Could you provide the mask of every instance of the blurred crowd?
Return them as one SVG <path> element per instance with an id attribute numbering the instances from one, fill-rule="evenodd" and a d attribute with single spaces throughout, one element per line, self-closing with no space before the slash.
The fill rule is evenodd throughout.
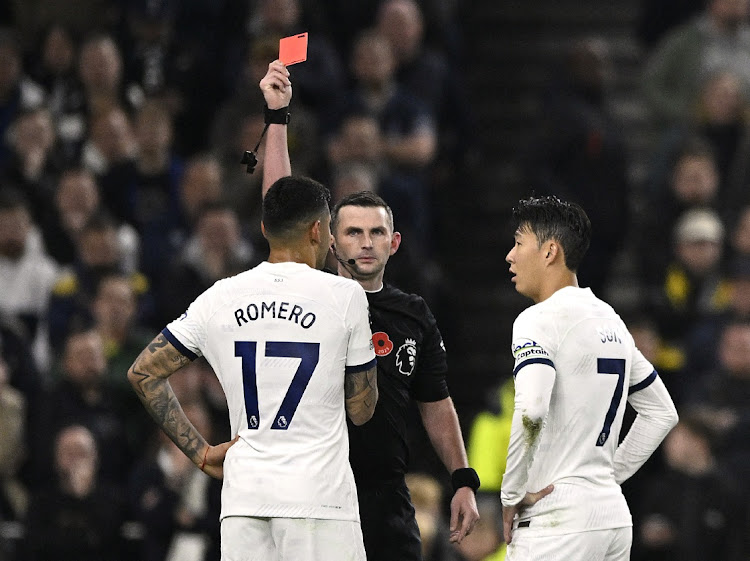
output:
<path id="1" fill-rule="evenodd" d="M 0 164 L 0 560 L 88 560 L 192 561 L 218 559 L 219 485 L 202 474 L 157 431 L 126 382 L 126 369 L 152 337 L 213 282 L 263 262 L 268 252 L 259 227 L 263 146 L 254 175 L 238 162 L 263 130 L 263 98 L 257 87 L 283 36 L 309 31 L 308 61 L 290 68 L 294 90 L 288 139 L 294 173 L 314 176 L 330 187 L 334 201 L 352 191 L 374 189 L 390 203 L 405 241 L 385 279 L 430 301 L 440 287 L 440 255 L 435 243 L 441 190 L 455 189 L 478 147 L 461 73 L 465 56 L 455 2 L 400 0 L 80 0 L 76 2 L 14 0 L 0 12 Z M 634 515 L 634 560 L 748 559 L 750 463 L 750 17 L 747 0 L 645 1 L 636 30 L 642 61 L 640 104 L 652 136 L 644 172 L 634 175 L 622 122 L 608 95 L 615 75 L 605 39 L 576 40 L 564 51 L 539 96 L 540 117 L 518 155 L 526 187 L 538 194 L 552 193 L 584 204 L 596 233 L 579 279 L 598 295 L 631 294 L 619 308 L 643 353 L 657 368 L 676 402 L 682 420 L 658 453 L 624 489 Z M 414 473 L 409 479 L 428 561 L 499 561 L 504 558 L 499 497 L 513 403 L 512 381 L 504 379 L 484 411 L 467 421 L 470 461 L 482 478 L 479 528 L 458 548 L 448 546 L 444 480 L 432 473 Z M 225 399 L 209 366 L 201 359 L 173 376 L 173 387 L 191 420 L 217 442 L 229 438 Z"/>

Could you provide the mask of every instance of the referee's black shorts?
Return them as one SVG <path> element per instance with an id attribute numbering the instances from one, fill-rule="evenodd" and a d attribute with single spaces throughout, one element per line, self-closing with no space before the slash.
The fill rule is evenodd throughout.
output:
<path id="1" fill-rule="evenodd" d="M 415 512 L 405 481 L 402 477 L 394 480 L 360 483 L 358 493 L 362 531 L 368 561 L 422 561 L 420 533 L 415 518 Z"/>

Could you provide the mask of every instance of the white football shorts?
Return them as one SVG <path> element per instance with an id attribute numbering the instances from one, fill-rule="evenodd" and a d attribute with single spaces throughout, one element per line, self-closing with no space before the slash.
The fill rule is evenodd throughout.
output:
<path id="1" fill-rule="evenodd" d="M 221 523 L 221 561 L 366 561 L 360 522 L 322 519 L 269 518 L 230 516 L 223 519 Z"/>
<path id="2" fill-rule="evenodd" d="M 629 561 L 632 542 L 632 526 L 613 529 L 596 530 L 564 534 L 540 536 L 534 534 L 533 529 L 523 528 L 514 530 L 512 543 L 507 547 L 506 561 Z"/>

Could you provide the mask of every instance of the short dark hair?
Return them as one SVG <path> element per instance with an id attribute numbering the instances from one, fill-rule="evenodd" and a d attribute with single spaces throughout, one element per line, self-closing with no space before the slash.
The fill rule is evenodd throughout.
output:
<path id="1" fill-rule="evenodd" d="M 300 227 L 313 222 L 329 212 L 330 193 L 322 184 L 308 177 L 294 176 L 287 176 L 279 179 L 271 185 L 263 200 L 262 211 L 262 219 L 266 234 L 271 237 L 278 238 L 284 238 L 298 233 Z"/>
<path id="2" fill-rule="evenodd" d="M 350 194 L 342 198 L 334 207 L 331 214 L 331 231 L 335 233 L 337 225 L 340 209 L 346 206 L 354 206 L 376 208 L 384 208 L 388 215 L 390 223 L 390 227 L 393 232 L 394 228 L 394 221 L 392 209 L 389 206 L 380 196 L 370 191 L 362 191 Z"/>
<path id="3" fill-rule="evenodd" d="M 570 271 L 577 271 L 590 244 L 591 236 L 591 223 L 584 210 L 575 203 L 564 201 L 555 196 L 544 196 L 527 198 L 519 201 L 517 206 L 513 210 L 513 218 L 518 229 L 528 228 L 538 239 L 540 245 L 545 242 L 553 239 L 561 245 L 564 254 L 565 264 Z"/>

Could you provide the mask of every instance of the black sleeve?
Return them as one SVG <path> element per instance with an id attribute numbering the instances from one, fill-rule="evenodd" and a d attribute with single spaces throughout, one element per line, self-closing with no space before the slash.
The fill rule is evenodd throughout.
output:
<path id="1" fill-rule="evenodd" d="M 435 319 L 426 303 L 420 299 L 424 321 L 422 328 L 424 331 L 413 380 L 411 386 L 411 394 L 414 400 L 425 402 L 432 402 L 441 400 L 450 396 L 446 379 L 448 369 L 445 347 Z"/>

